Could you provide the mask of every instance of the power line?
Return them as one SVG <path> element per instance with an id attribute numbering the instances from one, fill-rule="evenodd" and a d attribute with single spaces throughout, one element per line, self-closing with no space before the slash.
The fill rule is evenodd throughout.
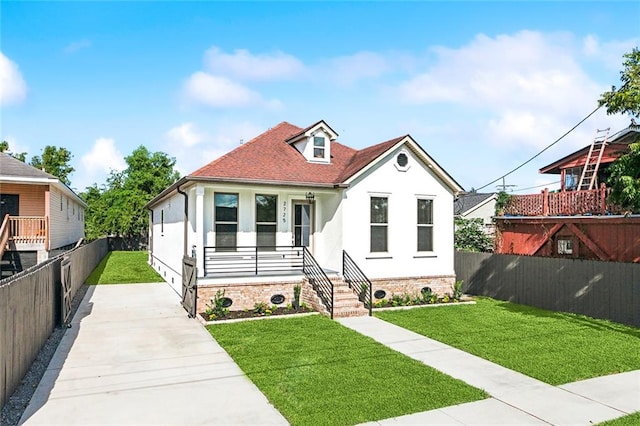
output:
<path id="1" fill-rule="evenodd" d="M 478 191 L 487 187 L 499 181 L 509 175 L 513 173 L 532 161 L 543 153 L 550 148 L 559 142 L 599 110 L 603 105 L 600 105 L 575 125 L 571 129 L 566 132 L 560 137 L 533 156 L 515 168 L 505 174 L 475 190 Z"/>
<path id="2" fill-rule="evenodd" d="M 561 183 L 560 181 L 554 181 L 556 182 L 551 182 L 543 184 L 525 188 L 515 189 L 517 190 L 512 190 L 512 192 L 517 192 L 522 191 L 539 188 Z"/>

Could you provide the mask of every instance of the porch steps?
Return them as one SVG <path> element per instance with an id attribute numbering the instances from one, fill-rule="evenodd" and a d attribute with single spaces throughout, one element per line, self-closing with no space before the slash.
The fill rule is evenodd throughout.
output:
<path id="1" fill-rule="evenodd" d="M 348 285 L 345 281 L 340 278 L 331 278 L 334 288 L 334 307 L 333 314 L 334 318 L 352 317 L 359 316 L 365 316 L 369 314 L 369 310 L 364 307 L 364 303 L 359 300 L 358 296 Z"/>

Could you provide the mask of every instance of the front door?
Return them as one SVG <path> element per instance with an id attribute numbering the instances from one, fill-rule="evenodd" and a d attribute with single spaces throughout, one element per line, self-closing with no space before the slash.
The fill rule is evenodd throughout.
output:
<path id="1" fill-rule="evenodd" d="M 300 246 L 309 247 L 311 246 L 312 226 L 312 205 L 305 202 L 294 202 L 294 222 L 293 239 L 294 246 Z"/>
<path id="2" fill-rule="evenodd" d="M 6 214 L 8 214 L 11 216 L 19 216 L 19 195 L 7 194 L 0 194 L 0 223 Z"/>

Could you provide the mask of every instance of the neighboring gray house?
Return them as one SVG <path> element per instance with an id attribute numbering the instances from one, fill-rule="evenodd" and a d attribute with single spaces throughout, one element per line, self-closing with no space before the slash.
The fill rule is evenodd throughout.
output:
<path id="1" fill-rule="evenodd" d="M 460 195 L 454 202 L 454 215 L 461 218 L 470 219 L 479 218 L 483 220 L 484 227 L 486 232 L 493 235 L 495 228 L 493 218 L 495 215 L 496 193 L 470 193 Z"/>

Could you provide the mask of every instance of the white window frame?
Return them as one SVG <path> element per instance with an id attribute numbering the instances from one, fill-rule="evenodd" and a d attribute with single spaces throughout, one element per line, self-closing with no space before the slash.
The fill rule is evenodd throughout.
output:
<path id="1" fill-rule="evenodd" d="M 434 206 L 435 202 L 433 197 L 418 197 L 416 200 L 416 249 L 418 253 L 431 253 L 435 251 L 435 245 L 434 228 L 435 230 Z M 419 210 L 419 206 L 421 201 L 429 201 L 431 205 L 431 223 L 420 223 Z M 420 228 L 431 228 L 431 250 L 420 250 Z"/>

